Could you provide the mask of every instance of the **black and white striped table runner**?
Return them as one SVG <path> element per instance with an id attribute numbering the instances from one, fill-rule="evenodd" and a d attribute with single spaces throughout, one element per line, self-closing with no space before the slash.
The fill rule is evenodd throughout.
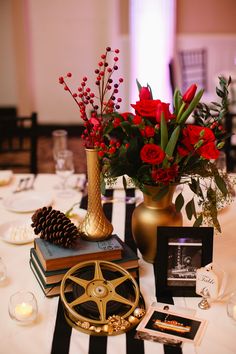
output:
<path id="1" fill-rule="evenodd" d="M 59 298 L 51 349 L 51 354 L 123 354 L 153 354 L 180 354 L 185 352 L 180 348 L 178 348 L 151 342 L 139 340 L 134 338 L 135 334 L 135 329 L 132 330 L 123 335 L 104 337 L 88 335 L 71 328 L 67 323 L 64 316 L 63 309 L 60 299 Z M 125 223 L 124 241 L 137 253 L 137 249 L 131 233 L 131 218 L 135 205 L 133 204 L 124 204 L 119 203 L 119 208 L 126 208 L 123 212 L 124 220 L 119 216 L 118 220 Z M 104 205 L 104 211 L 108 219 L 113 222 L 113 208 L 114 204 L 110 203 Z M 158 292 L 156 295 L 156 300 L 160 302 L 173 303 L 173 298 L 164 299 L 159 297 Z M 135 189 L 128 189 L 126 192 L 126 196 L 135 196 Z M 80 207 L 86 209 L 87 207 L 87 198 L 83 197 Z M 114 190 L 107 190 L 106 195 L 109 196 L 113 196 Z M 154 270 L 153 273 L 153 288 L 155 288 L 155 283 Z M 142 283 L 142 276 L 137 282 Z"/>

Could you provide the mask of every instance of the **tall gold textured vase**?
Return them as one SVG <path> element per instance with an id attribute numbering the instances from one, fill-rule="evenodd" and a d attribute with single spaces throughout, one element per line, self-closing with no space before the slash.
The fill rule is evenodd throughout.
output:
<path id="1" fill-rule="evenodd" d="M 90 241 L 100 241 L 108 238 L 112 235 L 113 227 L 106 217 L 103 210 L 101 202 L 100 176 L 100 170 L 98 156 L 96 149 L 86 149 L 87 168 L 88 178 L 88 206 L 86 215 L 83 221 L 79 226 L 79 230 L 83 233 L 82 239 L 83 238 Z"/>
<path id="2" fill-rule="evenodd" d="M 172 202 L 173 195 L 176 187 L 170 187 L 168 193 L 156 202 L 153 198 L 158 192 L 159 187 L 151 186 L 146 186 L 148 194 L 144 193 L 144 201 L 139 205 L 135 208 L 132 217 L 132 232 L 137 246 L 141 253 L 144 260 L 150 263 L 154 263 L 156 255 L 157 243 L 157 226 L 182 226 L 182 215 L 180 212 L 176 212 L 174 204 Z"/>

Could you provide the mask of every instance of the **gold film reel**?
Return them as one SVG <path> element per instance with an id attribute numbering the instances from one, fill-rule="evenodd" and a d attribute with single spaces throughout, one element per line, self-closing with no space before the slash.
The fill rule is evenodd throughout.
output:
<path id="1" fill-rule="evenodd" d="M 125 332 L 137 325 L 145 314 L 145 305 L 137 284 L 135 280 L 128 271 L 114 263 L 106 261 L 95 260 L 80 263 L 70 269 L 65 275 L 62 281 L 60 294 L 67 322 L 73 327 L 88 334 L 99 335 L 117 335 Z M 72 292 L 67 292 L 68 288 L 72 289 Z"/>

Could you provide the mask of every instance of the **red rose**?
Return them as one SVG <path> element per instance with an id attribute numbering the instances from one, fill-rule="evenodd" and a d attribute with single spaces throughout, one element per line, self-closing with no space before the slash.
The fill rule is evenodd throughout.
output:
<path id="1" fill-rule="evenodd" d="M 113 124 L 114 128 L 115 128 L 119 126 L 120 126 L 121 121 L 120 118 L 116 117 L 113 122 Z"/>
<path id="2" fill-rule="evenodd" d="M 219 156 L 219 151 L 216 147 L 214 143 L 215 142 L 209 142 L 209 143 L 202 145 L 197 151 L 202 157 L 208 160 L 214 159 L 214 160 L 218 158 Z"/>
<path id="3" fill-rule="evenodd" d="M 215 141 L 216 139 L 214 134 L 211 129 L 204 127 L 192 125 L 187 126 L 183 131 L 183 136 L 184 136 L 181 142 L 183 146 L 178 147 L 178 152 L 181 156 L 185 156 L 189 153 L 187 152 L 191 152 L 196 148 L 194 147 L 201 139 L 202 141 L 202 145 L 195 152 L 206 159 L 215 159 L 218 157 L 219 153 L 215 146 Z"/>
<path id="4" fill-rule="evenodd" d="M 147 87 L 143 87 L 140 89 L 139 96 L 140 100 L 151 100 L 152 98 L 152 96 L 149 88 Z"/>
<path id="5" fill-rule="evenodd" d="M 152 137 L 155 135 L 155 131 L 154 127 L 150 126 L 146 126 L 145 129 L 145 135 L 147 138 Z"/>
<path id="6" fill-rule="evenodd" d="M 186 91 L 183 95 L 182 98 L 185 103 L 190 103 L 193 99 L 195 95 L 197 89 L 197 85 L 196 84 L 192 84 Z"/>
<path id="7" fill-rule="evenodd" d="M 184 157 L 188 155 L 189 154 L 189 150 L 183 146 L 182 148 L 182 146 L 178 146 L 177 148 L 178 154 L 182 157 Z"/>
<path id="8" fill-rule="evenodd" d="M 137 114 L 141 116 L 155 118 L 158 105 L 161 101 L 159 100 L 140 100 L 142 101 L 137 101 L 136 104 L 131 104 L 131 106 L 135 109 L 136 113 Z"/>
<path id="9" fill-rule="evenodd" d="M 129 117 L 129 116 L 133 117 L 133 114 L 129 112 L 125 112 L 121 114 L 121 115 L 125 121 L 127 121 Z"/>
<path id="10" fill-rule="evenodd" d="M 135 115 L 133 119 L 133 124 L 138 125 L 142 123 L 142 118 L 140 116 L 136 115 Z"/>
<path id="11" fill-rule="evenodd" d="M 163 168 L 153 169 L 152 174 L 152 178 L 154 182 L 158 183 L 162 183 L 167 185 L 171 182 L 173 182 L 178 174 L 178 165 L 175 164 L 168 168 Z"/>
<path id="12" fill-rule="evenodd" d="M 166 103 L 159 101 L 158 105 L 157 103 L 156 116 L 155 114 L 156 120 L 159 124 L 161 120 L 161 115 L 163 112 L 165 120 L 167 121 L 175 117 L 174 116 L 174 115 L 170 113 L 169 108 L 169 103 Z"/>
<path id="13" fill-rule="evenodd" d="M 165 153 L 164 152 L 161 148 L 160 146 L 153 144 L 148 144 L 144 145 L 140 152 L 140 157 L 142 161 L 151 164 L 161 164 L 165 157 Z"/>
<path id="14" fill-rule="evenodd" d="M 183 129 L 183 134 L 189 141 L 191 145 L 194 145 L 200 141 L 198 140 L 203 140 L 205 143 L 208 142 L 212 141 L 213 143 L 216 139 L 214 134 L 210 128 L 203 127 L 194 125 L 188 125 L 187 127 Z"/>

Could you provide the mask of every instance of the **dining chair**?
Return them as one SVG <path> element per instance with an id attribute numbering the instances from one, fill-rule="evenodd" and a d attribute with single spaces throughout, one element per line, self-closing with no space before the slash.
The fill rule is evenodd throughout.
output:
<path id="1" fill-rule="evenodd" d="M 183 50 L 179 51 L 180 73 L 182 83 L 182 87 L 183 93 L 191 84 L 196 83 L 199 88 L 203 88 L 207 92 L 207 51 L 204 47 L 199 49 Z"/>
<path id="2" fill-rule="evenodd" d="M 175 71 L 174 60 L 172 57 L 171 59 L 168 66 L 169 72 L 169 82 L 172 94 L 173 96 L 174 94 L 176 84 L 175 75 Z"/>
<path id="3" fill-rule="evenodd" d="M 9 120 L 9 117 L 4 115 L 0 116 L 0 169 L 11 169 L 17 172 L 24 172 L 37 173 L 37 114 L 32 112 L 32 115 L 28 117 L 11 117 Z"/>

